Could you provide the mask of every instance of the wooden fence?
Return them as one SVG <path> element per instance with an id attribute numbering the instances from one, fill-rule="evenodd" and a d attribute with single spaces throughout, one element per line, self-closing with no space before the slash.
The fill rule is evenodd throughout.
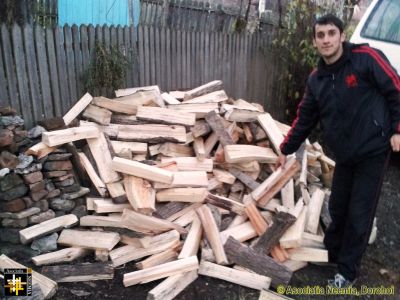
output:
<path id="1" fill-rule="evenodd" d="M 130 61 L 123 88 L 158 84 L 163 91 L 190 89 L 215 79 L 223 80 L 226 92 L 229 96 L 261 103 L 277 118 L 282 118 L 284 107 L 279 91 L 279 62 L 265 51 L 271 37 L 260 33 L 248 34 L 228 34 L 215 32 L 174 30 L 167 27 L 153 27 L 143 26 L 135 27 L 80 26 L 48 28 L 26 25 L 22 27 L 14 24 L 11 29 L 2 24 L 0 32 L 0 105 L 9 105 L 17 109 L 22 115 L 28 127 L 34 125 L 35 121 L 65 114 L 72 105 L 85 93 L 81 79 L 83 71 L 87 68 L 94 50 L 96 40 L 108 46 L 117 45 Z"/>

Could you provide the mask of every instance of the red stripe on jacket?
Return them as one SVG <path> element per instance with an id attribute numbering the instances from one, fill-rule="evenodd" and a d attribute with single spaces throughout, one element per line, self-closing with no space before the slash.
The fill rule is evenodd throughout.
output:
<path id="1" fill-rule="evenodd" d="M 361 46 L 360 49 L 354 49 L 353 52 L 362 53 L 366 53 L 370 54 L 381 67 L 383 70 L 393 82 L 394 85 L 399 92 L 400 92 L 400 79 L 395 72 L 390 66 L 379 54 L 377 51 L 369 47 L 363 46 Z"/>

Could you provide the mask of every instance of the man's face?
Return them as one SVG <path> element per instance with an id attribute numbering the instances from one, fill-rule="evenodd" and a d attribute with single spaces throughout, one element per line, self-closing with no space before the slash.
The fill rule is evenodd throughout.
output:
<path id="1" fill-rule="evenodd" d="M 317 24 L 315 28 L 315 35 L 313 40 L 313 44 L 317 49 L 319 53 L 328 64 L 332 63 L 339 59 L 343 51 L 342 42 L 346 41 L 345 40 L 345 34 L 343 33 L 341 34 L 338 28 L 332 24 L 322 25 Z"/>

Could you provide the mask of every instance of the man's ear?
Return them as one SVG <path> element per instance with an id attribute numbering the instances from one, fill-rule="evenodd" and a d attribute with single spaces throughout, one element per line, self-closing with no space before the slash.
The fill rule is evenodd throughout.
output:
<path id="1" fill-rule="evenodd" d="M 313 47 L 316 48 L 317 48 L 316 41 L 314 37 L 312 40 Z"/>
<path id="2" fill-rule="evenodd" d="M 346 39 L 346 33 L 343 31 L 340 38 L 341 42 L 344 42 Z"/>

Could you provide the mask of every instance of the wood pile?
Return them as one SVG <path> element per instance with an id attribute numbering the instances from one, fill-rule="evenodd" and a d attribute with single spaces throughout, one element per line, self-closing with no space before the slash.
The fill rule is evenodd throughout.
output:
<path id="1" fill-rule="evenodd" d="M 167 278 L 148 293 L 148 299 L 172 299 L 200 275 L 218 278 L 258 290 L 267 290 L 280 284 L 288 284 L 294 271 L 304 267 L 309 262 L 326 262 L 328 258 L 323 242 L 323 227 L 330 222 L 327 210 L 328 187 L 335 163 L 324 154 L 319 144 L 306 143 L 296 156 L 289 156 L 285 166 L 276 169 L 275 164 L 279 154 L 279 146 L 290 127 L 276 121 L 259 104 L 229 98 L 223 90 L 221 81 L 214 81 L 189 91 L 161 93 L 157 86 L 120 90 L 116 91 L 117 98 L 113 99 L 84 95 L 63 118 L 66 127 L 79 118 L 79 126 L 44 132 L 40 143 L 29 149 L 50 156 L 59 146 L 78 144 L 79 168 L 84 168 L 92 183 L 90 195 L 85 196 L 89 215 L 78 217 L 70 214 L 46 221 L 20 231 L 21 242 L 27 243 L 39 237 L 56 231 L 60 232 L 57 244 L 66 248 L 34 257 L 33 262 L 38 266 L 44 266 L 41 273 L 58 282 L 112 278 L 112 269 L 134 261 L 136 270 L 127 267 L 123 279 L 123 286 L 142 284 L 162 278 Z M 98 262 L 82 268 L 78 265 L 64 264 L 91 253 Z"/>

